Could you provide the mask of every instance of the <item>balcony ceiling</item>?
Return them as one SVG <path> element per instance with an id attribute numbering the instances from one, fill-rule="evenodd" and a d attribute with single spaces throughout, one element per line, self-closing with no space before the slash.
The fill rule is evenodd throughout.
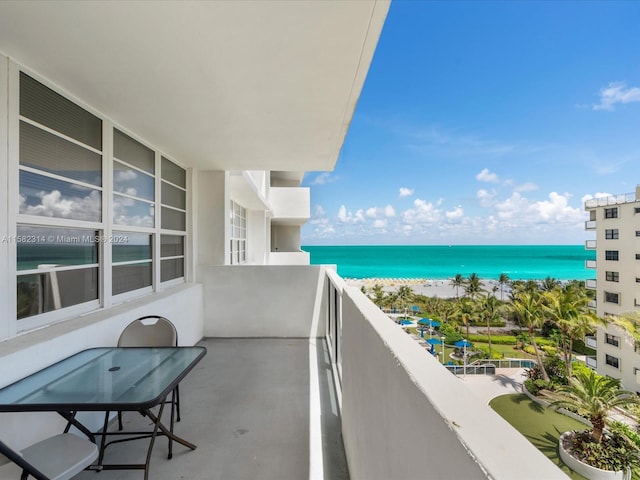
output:
<path id="1" fill-rule="evenodd" d="M 98 1 L 0 2 L 0 51 L 28 69 L 100 112 L 181 163 L 200 169 L 232 170 L 243 169 L 292 171 L 333 170 L 389 8 L 388 0 L 322 1 L 309 0 L 301 2 L 285 1 L 200 2 Z"/>

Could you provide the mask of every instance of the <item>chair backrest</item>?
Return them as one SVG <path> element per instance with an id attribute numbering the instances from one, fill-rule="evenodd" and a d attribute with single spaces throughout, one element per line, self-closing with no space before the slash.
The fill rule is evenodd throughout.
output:
<path id="1" fill-rule="evenodd" d="M 152 315 L 139 318 L 128 325 L 121 334 L 118 343 L 118 347 L 153 347 L 174 346 L 178 346 L 178 338 L 176 329 L 172 322 L 161 316 Z"/>

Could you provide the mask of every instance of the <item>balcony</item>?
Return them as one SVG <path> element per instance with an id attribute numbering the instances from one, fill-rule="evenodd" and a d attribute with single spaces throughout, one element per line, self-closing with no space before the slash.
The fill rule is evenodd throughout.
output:
<path id="1" fill-rule="evenodd" d="M 597 349 L 597 341 L 596 337 L 592 336 L 586 336 L 585 339 L 585 345 L 590 348 L 595 349 Z"/>
<path id="2" fill-rule="evenodd" d="M 585 249 L 590 250 L 595 250 L 597 247 L 597 241 L 595 240 L 589 240 L 585 241 Z"/>
<path id="3" fill-rule="evenodd" d="M 333 270 L 318 266 L 294 267 L 256 266 L 200 266 L 199 284 L 189 285 L 159 300 L 139 299 L 110 311 L 85 316 L 72 333 L 64 323 L 35 333 L 36 341 L 25 337 L 7 341 L 2 365 L 24 358 L 20 352 L 10 353 L 13 343 L 31 342 L 47 354 L 47 346 L 57 341 L 59 356 L 78 348 L 67 338 L 93 339 L 101 331 L 100 343 L 109 343 L 124 321 L 142 310 L 154 310 L 176 319 L 183 344 L 201 343 L 209 348 L 208 356 L 181 383 L 182 421 L 176 425 L 176 431 L 199 446 L 194 452 L 175 447 L 173 460 L 166 460 L 166 440 L 158 439 L 150 468 L 153 480 L 184 478 L 221 480 L 235 478 L 339 480 L 348 478 L 372 480 L 425 478 L 426 465 L 429 478 L 498 479 L 567 478 L 561 471 L 445 368 L 393 322 L 355 287 L 348 287 Z M 109 448 L 113 460 L 125 462 L 144 450 L 144 441 Z M 140 480 L 141 471 L 101 471 L 104 480 Z M 3 418 L 2 430 L 24 426 L 22 419 Z M 94 480 L 95 472 L 81 473 L 79 480 Z M 145 421 L 138 414 L 126 416 L 128 422 Z M 187 305 L 199 305 L 192 314 Z M 45 355 L 39 362 L 52 361 Z"/>
<path id="4" fill-rule="evenodd" d="M 590 221 L 585 221 L 585 230 L 595 230 L 596 228 L 596 221 L 594 220 L 588 220 Z"/>
<path id="5" fill-rule="evenodd" d="M 592 290 L 596 290 L 597 288 L 597 280 L 595 279 L 588 279 L 586 280 L 585 281 L 585 287 L 588 289 Z"/>
<path id="6" fill-rule="evenodd" d="M 622 194 L 600 198 L 596 198 L 590 199 L 585 201 L 585 208 L 588 209 L 605 206 L 609 206 L 636 202 L 636 197 L 635 193 L 628 193 L 626 194 Z"/>
<path id="7" fill-rule="evenodd" d="M 597 265 L 596 260 L 586 260 L 585 263 L 585 268 L 590 269 L 596 269 L 597 267 Z"/>
<path id="8" fill-rule="evenodd" d="M 270 252 L 268 264 L 271 265 L 310 265 L 310 253 L 302 251 L 292 252 L 278 252 Z"/>
<path id="9" fill-rule="evenodd" d="M 270 187 L 268 200 L 272 210 L 272 223 L 280 225 L 303 225 L 310 217 L 310 192 L 309 188 L 303 187 Z"/>
<path id="10" fill-rule="evenodd" d="M 597 358 L 594 356 L 587 356 L 586 358 L 586 362 L 587 366 L 595 370 L 597 369 Z"/>
<path id="11" fill-rule="evenodd" d="M 597 302 L 596 300 L 592 300 L 587 303 L 587 307 L 593 310 L 596 310 L 597 308 Z"/>

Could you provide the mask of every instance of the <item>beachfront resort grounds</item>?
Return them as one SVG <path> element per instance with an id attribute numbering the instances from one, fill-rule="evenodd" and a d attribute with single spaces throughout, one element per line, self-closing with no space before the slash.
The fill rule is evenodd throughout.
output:
<path id="1" fill-rule="evenodd" d="M 548 277 L 543 280 L 511 280 L 503 273 L 497 280 L 481 280 L 475 273 L 466 278 L 461 275 L 434 283 L 393 279 L 381 284 L 377 280 L 360 282 L 359 289 L 394 322 L 454 374 L 468 380 L 469 386 L 489 374 L 499 385 L 507 381 L 511 391 L 489 389 L 479 381 L 476 390 L 493 408 L 572 478 L 581 479 L 560 459 L 559 442 L 563 434 L 562 458 L 585 476 L 590 467 L 617 472 L 634 470 L 634 480 L 640 468 L 640 436 L 637 419 L 640 412 L 640 398 L 633 392 L 622 389 L 618 380 L 598 374 L 589 368 L 588 359 L 597 353 L 585 345 L 585 337 L 593 336 L 597 328 L 611 322 L 626 330 L 632 338 L 640 338 L 640 317 L 616 317 L 598 318 L 591 308 L 594 292 L 587 289 L 583 281 L 558 281 Z M 559 406 L 590 419 L 591 427 L 556 411 Z M 519 369 L 517 378 L 498 372 L 500 368 Z M 543 406 L 525 395 L 501 395 L 515 391 L 530 394 L 548 407 Z"/>

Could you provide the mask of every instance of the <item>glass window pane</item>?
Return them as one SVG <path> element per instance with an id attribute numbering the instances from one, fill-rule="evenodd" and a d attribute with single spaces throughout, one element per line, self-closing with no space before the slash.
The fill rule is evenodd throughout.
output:
<path id="1" fill-rule="evenodd" d="M 126 232 L 113 232 L 113 236 L 109 240 L 112 246 L 112 254 L 113 262 L 122 262 L 152 259 L 152 235 Z"/>
<path id="2" fill-rule="evenodd" d="M 170 209 L 171 208 L 162 207 L 161 212 L 162 217 L 161 226 L 164 229 L 177 230 L 182 231 L 186 230 L 186 217 L 185 213 Z"/>
<path id="3" fill-rule="evenodd" d="M 181 187 L 186 188 L 186 171 L 166 158 L 162 157 L 161 170 L 162 171 L 161 178 L 172 183 Z"/>
<path id="4" fill-rule="evenodd" d="M 154 204 L 123 197 L 114 193 L 113 208 L 113 220 L 115 224 L 133 226 L 154 227 Z"/>
<path id="5" fill-rule="evenodd" d="M 161 186 L 161 196 L 162 200 L 161 203 L 167 205 L 182 209 L 186 209 L 186 193 L 185 191 L 163 182 Z"/>
<path id="6" fill-rule="evenodd" d="M 161 235 L 161 257 L 168 257 L 175 256 L 184 255 L 184 236 L 168 235 Z"/>
<path id="7" fill-rule="evenodd" d="M 17 276 L 17 318 L 19 319 L 79 304 L 98 299 L 98 267 L 84 269 L 50 272 L 40 274 L 22 275 Z"/>
<path id="8" fill-rule="evenodd" d="M 100 222 L 101 218 L 101 191 L 25 171 L 20 171 L 19 190 L 20 194 L 19 203 L 19 213 L 30 215 Z"/>
<path id="9" fill-rule="evenodd" d="M 149 263 L 129 265 L 119 265 L 113 267 L 112 286 L 112 291 L 113 295 L 135 290 L 152 285 L 152 265 L 150 261 Z"/>
<path id="10" fill-rule="evenodd" d="M 161 280 L 162 282 L 178 278 L 184 277 L 184 258 L 179 258 L 177 259 L 169 259 L 161 261 Z"/>
<path id="11" fill-rule="evenodd" d="M 66 266 L 98 263 L 98 246 L 97 239 L 100 232 L 91 230 L 49 227 L 38 227 L 23 225 L 19 225 L 17 229 L 17 270 L 35 269 L 45 265 Z"/>
<path id="12" fill-rule="evenodd" d="M 98 186 L 102 186 L 102 156 L 91 151 L 24 122 L 20 122 L 20 164 Z"/>
<path id="13" fill-rule="evenodd" d="M 147 172 L 153 174 L 155 171 L 155 154 L 152 150 L 118 130 L 114 128 L 114 155 L 117 159 L 122 160 Z"/>
<path id="14" fill-rule="evenodd" d="M 127 166 L 115 160 L 113 163 L 114 170 L 113 174 L 114 184 L 114 191 L 150 200 L 154 200 L 154 194 L 155 182 L 154 177 L 145 174 Z"/>
<path id="15" fill-rule="evenodd" d="M 75 139 L 98 150 L 102 150 L 102 121 L 97 117 L 22 72 L 20 72 L 20 114 L 67 136 Z"/>

